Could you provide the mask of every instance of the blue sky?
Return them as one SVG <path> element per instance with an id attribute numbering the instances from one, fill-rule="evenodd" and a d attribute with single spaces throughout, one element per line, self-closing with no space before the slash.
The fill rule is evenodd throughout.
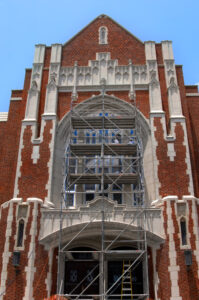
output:
<path id="1" fill-rule="evenodd" d="M 22 89 L 25 72 L 25 68 L 31 68 L 34 54 L 34 44 L 41 43 L 48 45 L 55 43 L 64 43 L 100 14 L 107 14 L 136 36 L 143 41 L 152 40 L 159 42 L 163 40 L 172 40 L 176 64 L 183 64 L 185 84 L 194 84 L 199 82 L 199 0 L 193 0 L 111 0 L 14 0 L 0 0 L 0 26 L 1 30 L 0 47 L 0 63 L 1 67 L 0 78 L 0 111 L 8 111 L 10 95 L 12 89 Z"/>

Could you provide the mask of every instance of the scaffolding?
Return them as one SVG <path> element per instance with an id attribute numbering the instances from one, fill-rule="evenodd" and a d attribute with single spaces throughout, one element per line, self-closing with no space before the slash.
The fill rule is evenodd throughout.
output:
<path id="1" fill-rule="evenodd" d="M 145 226 L 146 219 L 145 208 L 145 193 L 142 159 L 143 154 L 140 122 L 135 99 L 131 101 L 132 112 L 125 108 L 118 111 L 117 107 L 111 107 L 106 99 L 105 82 L 101 84 L 101 93 L 88 112 L 86 103 L 76 110 L 76 102 L 71 100 L 71 105 L 69 115 L 70 125 L 65 158 L 65 175 L 60 208 L 60 221 L 58 267 L 57 294 L 72 299 L 147 299 L 149 295 L 147 251 L 147 244 Z M 68 290 L 64 289 L 64 276 L 61 270 L 64 256 L 64 260 L 76 257 L 77 261 L 83 257 L 86 261 L 95 262 L 85 276 Z M 80 230 L 72 236 L 65 244 L 63 236 L 63 221 L 66 216 L 65 211 L 73 210 L 80 205 L 84 206 L 89 218 L 83 223 Z M 73 246 L 88 229 L 97 228 L 100 239 L 100 250 L 74 247 Z M 107 208 L 107 202 L 120 211 L 120 207 L 130 207 L 133 212 L 130 222 L 112 226 L 111 217 L 116 213 Z M 113 279 L 108 278 L 108 263 L 119 267 Z M 134 275 L 140 269 L 140 283 L 133 282 Z M 89 204 L 96 201 L 101 204 L 93 210 L 89 210 Z M 123 286 L 127 280 L 130 275 L 131 290 Z M 95 293 L 89 291 L 96 283 L 99 287 Z M 128 261 L 128 266 L 123 269 L 124 261 Z"/>

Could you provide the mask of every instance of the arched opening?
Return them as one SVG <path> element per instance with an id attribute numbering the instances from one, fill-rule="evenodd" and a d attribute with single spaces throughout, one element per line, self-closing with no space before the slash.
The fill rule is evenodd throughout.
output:
<path id="1" fill-rule="evenodd" d="M 107 44 L 108 42 L 108 31 L 107 27 L 103 26 L 99 28 L 99 44 Z"/>
<path id="2" fill-rule="evenodd" d="M 146 188 L 144 197 L 146 202 L 150 203 L 154 199 L 155 194 L 153 170 L 152 151 L 149 126 L 143 115 L 132 105 L 124 101 L 113 96 L 105 95 L 104 102 L 105 112 L 106 110 L 105 118 L 109 119 L 113 118 L 118 119 L 124 116 L 131 122 L 136 113 L 137 117 L 139 118 L 140 134 L 142 140 L 144 173 L 148 174 L 144 178 Z M 65 167 L 64 159 L 69 139 L 69 124 L 70 116 L 68 113 L 61 121 L 58 126 L 55 147 L 54 172 L 52 188 L 52 196 L 51 200 L 58 208 L 60 204 L 60 196 L 63 189 L 63 175 Z M 86 203 L 92 200 L 97 196 L 101 194 L 100 189 L 100 185 L 94 184 L 87 182 L 86 185 L 82 185 L 81 188 L 72 184 L 66 198 L 69 207 L 77 207 Z M 111 187 L 107 184 L 103 187 L 105 196 L 119 204 L 125 204 L 132 205 L 140 201 L 138 194 L 132 197 L 126 196 L 129 199 L 124 199 L 124 194 L 122 195 L 121 190 L 129 191 L 129 194 L 133 195 L 136 186 L 124 186 L 120 184 L 116 184 Z M 116 123 L 115 128 L 109 129 L 105 129 L 105 142 L 113 145 L 113 151 L 117 147 L 117 143 L 129 144 L 133 144 L 135 140 L 134 137 L 135 132 L 132 128 L 126 129 L 119 128 Z M 99 130 L 85 129 L 78 130 L 74 128 L 72 141 L 74 150 L 77 144 L 82 144 L 86 150 L 87 145 L 94 144 L 97 152 L 97 144 L 101 143 L 102 135 L 102 131 L 99 126 Z M 100 94 L 77 105 L 73 111 L 84 118 L 95 118 L 100 117 L 102 102 Z M 121 161 L 123 160 L 124 164 L 128 165 L 130 161 L 124 161 L 121 155 L 114 159 L 107 155 L 104 168 L 104 172 L 116 174 L 123 171 Z M 101 162 L 95 153 L 87 153 L 87 158 L 81 163 L 87 166 L 88 172 L 96 172 L 100 173 Z M 70 159 L 70 168 L 77 173 L 81 171 L 80 164 L 76 159 Z M 131 162 L 132 169 L 136 164 L 136 160 Z M 127 171 L 131 172 L 130 167 Z"/>

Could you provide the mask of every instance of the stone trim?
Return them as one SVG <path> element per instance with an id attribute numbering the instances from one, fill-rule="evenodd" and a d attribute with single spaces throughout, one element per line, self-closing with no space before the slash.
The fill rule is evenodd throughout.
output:
<path id="1" fill-rule="evenodd" d="M 10 101 L 21 101 L 22 99 L 22 97 L 12 97 L 11 96 Z"/>
<path id="2" fill-rule="evenodd" d="M 27 205 L 27 202 L 20 202 L 22 203 L 18 203 L 18 204 L 16 212 L 16 217 L 15 215 L 17 227 L 16 234 L 14 237 L 15 242 L 14 249 L 15 250 L 22 251 L 26 248 L 24 247 L 26 238 L 27 237 L 25 233 L 26 233 L 26 228 L 29 218 L 30 211 L 30 207 L 28 205 L 28 209 L 26 218 L 21 218 L 19 220 L 17 219 L 18 215 L 19 204 Z M 19 225 L 19 221 L 22 219 L 24 220 L 24 230 L 23 239 L 23 243 L 22 247 L 17 247 L 17 241 Z"/>
<path id="3" fill-rule="evenodd" d="M 9 251 L 10 242 L 10 238 L 12 235 L 12 231 L 13 213 L 13 202 L 8 202 L 9 204 L 9 208 L 7 220 L 7 225 L 5 235 L 6 239 L 5 240 L 4 251 L 2 255 L 2 268 L 0 286 L 0 295 L 5 295 L 6 293 L 6 284 L 8 273 L 7 271 L 9 260 L 12 254 L 13 253 Z"/>
<path id="4" fill-rule="evenodd" d="M 0 122 L 6 122 L 8 119 L 8 112 L 0 112 Z"/>
<path id="5" fill-rule="evenodd" d="M 189 97 L 199 97 L 199 93 L 186 93 L 186 96 Z"/>
<path id="6" fill-rule="evenodd" d="M 24 132 L 27 126 L 22 123 L 20 138 L 19 148 L 18 155 L 17 165 L 16 172 L 15 180 L 14 193 L 13 197 L 16 198 L 18 196 L 19 192 L 18 185 L 18 181 L 21 176 L 21 172 L 20 170 L 22 165 L 22 161 L 21 156 L 22 150 L 24 147 L 23 140 L 24 136 Z"/>
<path id="7" fill-rule="evenodd" d="M 171 288 L 171 300 L 181 300 L 179 287 L 178 282 L 178 272 L 180 271 L 180 267 L 177 264 L 177 255 L 175 243 L 173 234 L 175 233 L 175 230 L 172 217 L 172 211 L 171 202 L 176 201 L 178 200 L 177 196 L 169 196 L 162 199 L 166 201 L 167 219 L 167 229 L 169 240 L 169 246 L 168 244 L 169 250 L 169 257 L 170 265 L 168 266 L 168 270 L 170 274 Z"/>
<path id="8" fill-rule="evenodd" d="M 38 206 L 42 201 L 41 199 L 33 198 L 29 198 L 28 197 L 27 202 L 32 203 L 33 201 L 32 216 L 32 221 L 30 231 L 31 240 L 30 240 L 28 256 L 28 264 L 25 268 L 26 277 L 25 296 L 24 294 L 23 300 L 30 300 L 30 299 L 34 300 L 33 295 L 33 291 L 34 273 L 36 272 L 35 263 L 35 248 L 36 244 L 37 228 L 38 207 Z"/>

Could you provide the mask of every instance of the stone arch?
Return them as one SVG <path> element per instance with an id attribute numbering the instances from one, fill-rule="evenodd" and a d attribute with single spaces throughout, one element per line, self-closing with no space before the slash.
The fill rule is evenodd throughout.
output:
<path id="1" fill-rule="evenodd" d="M 139 118 L 140 129 L 140 133 L 142 141 L 143 147 L 143 154 L 144 169 L 145 175 L 148 174 L 145 178 L 146 188 L 146 201 L 150 203 L 154 200 L 154 186 L 152 183 L 154 176 L 152 175 L 153 171 L 152 153 L 151 136 L 150 126 L 148 121 L 142 113 L 131 104 L 119 98 L 105 94 L 104 99 L 104 105 L 107 112 L 112 112 L 119 116 L 122 112 L 127 117 L 131 117 L 135 115 Z M 52 197 L 51 201 L 55 204 L 56 207 L 59 207 L 60 203 L 63 181 L 64 171 L 65 173 L 64 159 L 65 151 L 68 141 L 70 126 L 70 111 L 64 115 L 58 124 L 56 133 L 55 150 L 52 187 Z M 94 96 L 84 101 L 77 105 L 74 109 L 79 113 L 81 113 L 81 115 L 88 116 L 100 109 L 102 102 L 102 95 L 97 95 L 99 96 Z"/>

